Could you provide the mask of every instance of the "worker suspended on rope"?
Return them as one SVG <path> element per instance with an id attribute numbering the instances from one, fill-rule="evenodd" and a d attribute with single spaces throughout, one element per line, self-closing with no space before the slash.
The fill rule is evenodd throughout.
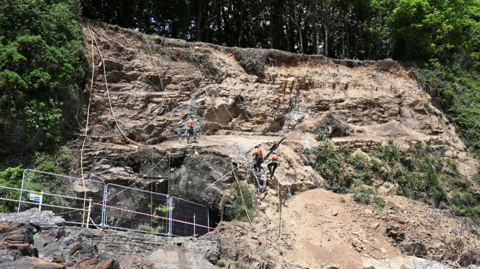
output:
<path id="1" fill-rule="evenodd" d="M 193 136 L 194 140 L 195 143 L 196 141 L 196 132 L 194 130 L 194 124 L 193 117 L 191 116 L 189 116 L 189 118 L 187 122 L 188 131 L 187 134 L 187 142 L 189 142 L 190 138 L 190 136 Z"/>
<path id="2" fill-rule="evenodd" d="M 275 151 L 274 150 L 270 156 L 269 163 L 268 161 L 267 168 L 268 169 L 270 176 L 270 178 L 272 178 L 275 172 L 275 171 L 279 164 L 278 159 L 277 152 Z"/>
<path id="3" fill-rule="evenodd" d="M 264 161 L 263 156 L 263 152 L 260 148 L 259 145 L 255 145 L 254 150 L 253 157 L 254 155 L 254 170 L 257 171 L 261 171 L 261 165 Z"/>

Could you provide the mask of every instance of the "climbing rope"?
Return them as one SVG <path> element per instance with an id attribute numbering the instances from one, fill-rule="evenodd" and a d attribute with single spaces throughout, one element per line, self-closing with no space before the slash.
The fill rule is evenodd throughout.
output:
<path id="1" fill-rule="evenodd" d="M 205 84 L 206 79 L 204 78 L 207 77 L 206 73 L 203 69 L 200 63 L 196 59 L 194 50 L 191 45 L 190 43 L 189 46 L 189 47 L 192 54 L 192 57 L 194 60 L 195 67 L 197 68 L 200 74 L 202 84 Z M 211 98 L 206 89 L 204 89 L 204 91 L 208 98 L 213 112 L 215 116 L 220 127 L 220 128 L 224 129 L 219 119 L 212 102 Z M 233 117 L 230 113 L 228 108 L 226 106 L 224 102 L 223 105 L 225 108 L 225 109 L 232 119 L 233 119 Z M 215 90 L 216 91 L 217 91 L 216 87 Z M 218 91 L 217 94 L 218 96 Z"/>
<path id="2" fill-rule="evenodd" d="M 277 181 L 278 194 L 279 204 L 279 230 L 278 235 L 275 241 L 273 242 L 277 242 L 280 237 L 281 233 L 282 219 L 281 220 L 282 208 L 281 197 L 280 192 L 281 194 L 280 188 L 280 184 L 278 178 Z"/>
<path id="3" fill-rule="evenodd" d="M 106 37 L 100 33 L 98 32 L 93 28 L 92 27 L 92 31 L 105 40 L 116 53 L 122 58 L 126 61 L 129 62 L 130 60 L 124 55 L 127 53 L 122 53 L 115 48 L 115 46 L 113 46 L 111 40 Z M 161 84 L 162 89 L 158 88 L 150 79 L 146 78 L 145 78 L 147 82 L 159 91 L 164 91 L 163 80 L 161 80 L 161 78 L 157 70 Z M 167 99 L 168 103 L 167 108 L 168 112 L 165 116 L 169 115 L 172 111 L 170 109 L 169 104 L 173 103 L 171 99 L 167 96 L 165 96 Z M 156 65 L 154 62 L 154 66 L 156 67 Z M 115 43 L 119 44 L 118 42 Z M 135 87 L 137 86 L 136 84 Z"/>
<path id="4" fill-rule="evenodd" d="M 123 132 L 120 127 L 113 111 L 111 99 L 107 81 L 106 74 L 105 62 L 102 54 L 99 47 L 91 26 L 88 24 L 89 30 L 92 37 L 92 52 L 93 50 L 93 45 L 94 41 L 99 54 L 102 61 L 105 82 L 106 88 L 110 109 L 111 114 L 114 119 L 116 126 L 120 133 L 128 140 L 135 144 L 140 145 L 139 144 L 127 137 Z M 209 100 L 210 105 L 218 123 L 219 123 L 220 128 L 224 129 L 220 121 L 213 103 L 212 98 L 206 89 L 204 89 L 205 94 Z M 206 73 L 195 57 L 193 57 L 196 68 L 198 69 L 201 77 L 202 84 L 204 85 L 206 80 Z M 226 174 L 216 181 L 210 185 L 204 190 L 206 190 L 218 182 L 223 179 L 231 173 L 237 170 L 240 166 L 239 166 Z M 171 148 L 170 151 L 155 165 L 146 173 L 147 175 L 161 163 L 171 152 Z M 281 221 L 281 207 L 280 186 L 278 192 L 280 207 L 280 217 L 279 234 L 276 240 L 280 237 Z M 161 89 L 158 90 L 164 91 L 164 86 L 163 81 L 160 75 L 157 70 L 157 76 L 159 77 Z M 239 99 L 246 116 L 251 120 L 240 97 Z M 225 103 L 223 103 L 224 108 L 233 120 L 233 117 Z M 147 41 L 146 44 L 148 47 L 148 52 L 152 55 L 150 44 Z M 176 143 L 172 148 L 175 148 L 180 141 L 186 132 L 181 136 Z M 253 224 L 247 213 L 248 220 L 256 230 L 260 233 Z M 218 88 L 214 88 L 216 96 L 220 97 L 218 90 Z M 155 67 L 157 63 L 153 56 L 151 56 L 153 60 L 153 64 Z M 245 203 L 243 193 L 241 193 L 242 201 L 245 207 Z M 235 173 L 234 176 L 238 185 L 239 183 L 238 179 Z M 158 89 L 158 87 L 150 81 L 149 81 L 152 85 Z M 190 44 L 190 48 L 193 54 L 194 54 L 192 46 Z M 82 165 L 82 179 L 83 177 L 83 163 Z M 115 194 L 115 196 L 119 194 L 125 190 Z M 166 109 L 170 110 L 168 104 Z M 170 99 L 167 96 L 167 98 L 170 103 Z M 247 161 L 240 165 L 244 165 Z M 93 84 L 93 77 L 92 79 L 92 86 Z M 197 90 L 201 90 L 198 87 Z M 131 185 L 133 185 L 137 182 L 135 182 Z M 93 52 L 92 55 L 93 58 Z M 83 146 L 82 149 L 83 152 Z"/>
<path id="5" fill-rule="evenodd" d="M 152 171 L 153 171 L 153 169 L 157 167 L 165 158 L 171 154 L 171 150 L 175 148 L 176 148 L 176 147 L 180 141 L 185 135 L 187 133 L 187 129 L 183 134 L 169 150 L 167 154 L 155 165 L 147 172 L 144 174 L 147 175 Z"/>
<path id="6" fill-rule="evenodd" d="M 235 172 L 233 175 L 237 183 L 240 193 L 245 213 L 250 224 L 255 230 L 258 234 L 262 235 L 268 241 L 270 241 L 260 230 L 256 228 L 256 227 L 253 223 L 248 213 L 247 207 L 245 201 L 242 190 L 241 191 L 240 183 Z M 233 163 L 231 163 L 231 167 L 234 168 L 233 165 Z M 238 167 L 237 168 L 238 170 Z"/>
<path id="7" fill-rule="evenodd" d="M 84 150 L 88 134 L 89 125 L 90 113 L 91 104 L 93 93 L 93 84 L 95 71 L 94 66 L 95 68 L 94 55 L 94 47 L 93 38 L 91 44 L 92 51 L 91 55 L 92 67 L 92 74 L 90 88 L 90 93 L 89 100 L 87 108 L 87 117 L 86 121 L 84 138 L 81 149 L 80 160 L 80 166 L 82 182 L 84 193 L 84 199 L 82 217 L 82 228 L 85 221 L 86 197 L 87 193 L 86 192 L 86 187 L 84 177 L 85 179 L 84 173 L 83 160 Z M 92 33 L 89 28 L 90 35 L 92 36 Z"/>
<path id="8" fill-rule="evenodd" d="M 115 124 L 118 130 L 126 140 L 131 142 L 137 145 L 142 145 L 132 140 L 126 136 L 119 125 L 113 110 L 110 93 L 106 74 L 107 74 L 106 70 L 105 63 L 103 56 L 97 42 L 95 35 L 92 32 L 92 37 L 102 62 L 103 67 L 103 71 L 105 83 L 109 106 L 111 114 L 115 122 Z M 89 29 L 91 29 L 91 25 L 89 23 L 88 25 Z"/>
<path id="9" fill-rule="evenodd" d="M 213 183 L 208 186 L 204 189 L 206 190 L 208 189 L 223 179 L 227 176 L 232 173 L 236 170 L 240 168 L 239 167 L 243 165 L 248 162 L 249 162 L 248 160 L 240 164 L 237 165 L 239 166 L 230 171 L 225 174 Z"/>
<path id="10" fill-rule="evenodd" d="M 171 149 L 176 148 L 176 147 L 181 139 L 184 137 L 187 131 L 185 131 L 183 135 L 179 138 L 172 148 L 169 149 L 169 150 L 161 160 L 147 172 L 144 174 L 147 175 L 152 171 L 153 171 L 153 169 L 157 167 L 165 158 L 171 154 Z M 118 192 L 113 195 L 109 196 L 109 200 L 113 198 L 127 190 L 129 188 L 126 188 L 121 191 Z M 138 182 L 135 182 L 130 185 L 127 187 L 131 187 L 137 183 Z"/>
<path id="11" fill-rule="evenodd" d="M 151 48 L 149 42 L 145 40 L 145 36 L 144 39 L 144 41 L 147 45 L 148 51 L 152 59 L 153 64 L 158 77 L 160 82 L 161 90 L 164 91 L 165 89 L 163 82 L 163 80 L 160 75 L 158 71 L 156 59 L 153 55 L 152 51 L 151 53 Z"/>

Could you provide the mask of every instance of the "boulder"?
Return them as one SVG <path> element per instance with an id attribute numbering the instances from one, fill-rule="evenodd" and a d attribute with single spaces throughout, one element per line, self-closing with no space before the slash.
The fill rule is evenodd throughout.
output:
<path id="1" fill-rule="evenodd" d="M 460 266 L 465 267 L 469 266 L 470 265 L 480 265 L 480 249 L 471 249 L 466 253 L 460 256 L 459 262 L 458 262 Z"/>
<path id="2" fill-rule="evenodd" d="M 5 269 L 14 269 L 25 268 L 46 269 L 65 269 L 65 266 L 63 264 L 59 264 L 52 262 L 46 261 L 38 258 L 32 257 L 23 257 L 21 258 L 13 261 L 3 262 L 5 263 L 0 263 L 0 268 Z"/>

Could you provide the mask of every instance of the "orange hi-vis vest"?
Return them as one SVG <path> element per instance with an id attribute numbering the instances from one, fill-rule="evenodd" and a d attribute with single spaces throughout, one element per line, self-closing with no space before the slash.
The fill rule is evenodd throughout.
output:
<path id="1" fill-rule="evenodd" d="M 271 156 L 271 160 L 273 161 L 277 161 L 278 158 L 276 154 L 272 154 Z"/>
<path id="2" fill-rule="evenodd" d="M 255 155 L 262 156 L 263 156 L 263 153 L 261 149 L 260 148 L 256 148 Z"/>
<path id="3" fill-rule="evenodd" d="M 189 119 L 187 123 L 188 127 L 194 128 L 192 127 L 194 127 L 194 123 L 192 119 Z"/>

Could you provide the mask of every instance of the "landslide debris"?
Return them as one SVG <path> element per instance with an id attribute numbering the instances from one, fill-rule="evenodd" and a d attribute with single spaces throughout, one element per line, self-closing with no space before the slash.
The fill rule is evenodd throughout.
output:
<path id="1" fill-rule="evenodd" d="M 341 268 L 408 268 L 423 268 L 415 265 L 424 259 L 430 262 L 430 266 L 436 262 L 454 267 L 474 265 L 478 263 L 479 241 L 477 228 L 470 219 L 457 217 L 448 210 L 442 210 L 400 196 L 383 196 L 387 205 L 380 211 L 374 205 L 364 205 L 354 202 L 352 194 L 337 194 L 321 189 L 315 189 L 296 195 L 282 204 L 280 214 L 277 196 L 272 193 L 259 201 L 260 212 L 251 224 L 243 222 L 221 223 L 218 228 L 221 244 L 222 259 L 227 263 L 239 262 L 249 268 L 327 268 L 332 265 Z"/>

